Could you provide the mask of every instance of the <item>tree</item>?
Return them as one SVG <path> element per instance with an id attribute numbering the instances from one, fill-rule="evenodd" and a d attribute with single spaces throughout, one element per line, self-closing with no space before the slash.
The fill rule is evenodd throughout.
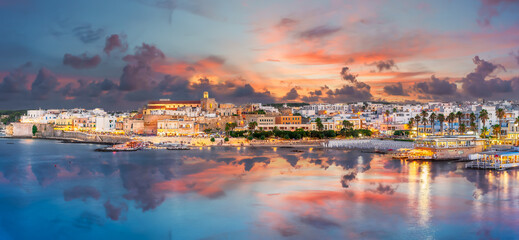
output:
<path id="1" fill-rule="evenodd" d="M 228 136 L 227 138 L 226 136 L 224 139 L 225 142 L 228 142 L 229 140 Z"/>
<path id="2" fill-rule="evenodd" d="M 479 118 L 481 121 L 483 125 L 484 128 L 486 124 L 486 121 L 489 119 L 487 110 L 483 109 L 484 110 L 481 110 L 479 114 Z"/>
<path id="3" fill-rule="evenodd" d="M 342 124 L 343 126 L 343 128 L 348 129 L 353 128 L 354 124 L 347 120 L 343 120 Z"/>
<path id="4" fill-rule="evenodd" d="M 385 122 L 388 123 L 389 122 L 389 118 L 390 112 L 389 110 L 386 110 L 384 114 L 385 116 Z"/>
<path id="5" fill-rule="evenodd" d="M 38 131 L 37 127 L 38 126 L 34 125 L 32 127 L 32 133 L 34 137 Z"/>
<path id="6" fill-rule="evenodd" d="M 421 120 L 421 119 L 420 115 L 417 115 L 414 117 L 417 129 L 417 135 L 418 137 L 419 129 L 419 124 Z"/>
<path id="7" fill-rule="evenodd" d="M 519 118 L 518 116 L 515 120 L 514 124 L 519 124 Z"/>
<path id="8" fill-rule="evenodd" d="M 422 123 L 424 126 L 423 125 L 423 130 L 424 134 L 426 133 L 426 129 L 428 121 L 427 116 L 428 118 L 429 113 L 428 115 L 427 111 L 423 110 L 421 113 L 422 120 L 421 118 Z"/>
<path id="9" fill-rule="evenodd" d="M 501 126 L 498 124 L 496 124 L 492 126 L 492 131 L 493 135 L 498 137 L 499 138 L 500 138 Z"/>
<path id="10" fill-rule="evenodd" d="M 502 120 L 503 120 L 505 116 L 505 112 L 502 108 L 498 108 L 500 109 L 497 109 L 496 115 L 499 120 L 499 125 L 502 126 Z"/>
<path id="11" fill-rule="evenodd" d="M 249 122 L 248 127 L 250 131 L 253 131 L 258 125 L 259 124 L 255 121 L 251 121 L 253 122 Z"/>
<path id="12" fill-rule="evenodd" d="M 215 142 L 215 138 L 213 137 L 211 137 L 210 141 L 213 142 Z"/>
<path id="13" fill-rule="evenodd" d="M 455 114 L 452 112 L 448 115 L 447 120 L 449 124 L 449 135 L 450 135 L 453 128 L 452 124 L 453 124 L 455 118 Z"/>
<path id="14" fill-rule="evenodd" d="M 410 118 L 410 120 L 409 120 L 407 125 L 408 125 L 409 130 L 412 131 L 412 130 L 414 126 L 414 118 Z"/>
<path id="15" fill-rule="evenodd" d="M 480 137 L 485 138 L 488 136 L 489 132 L 488 133 L 488 129 L 485 125 L 481 130 L 481 134 Z"/>
<path id="16" fill-rule="evenodd" d="M 434 136 L 435 132 L 435 121 L 437 117 L 435 113 L 434 112 L 429 116 L 429 120 L 432 126 L 432 133 Z"/>
<path id="17" fill-rule="evenodd" d="M 439 114 L 437 117 L 440 124 L 440 127 L 441 135 L 443 135 L 443 130 L 445 118 L 444 114 Z"/>
<path id="18" fill-rule="evenodd" d="M 205 129 L 204 128 L 204 132 L 207 134 L 208 134 L 213 130 L 209 128 Z"/>
<path id="19" fill-rule="evenodd" d="M 461 123 L 463 124 L 460 124 L 459 129 L 460 134 L 464 134 L 466 130 L 466 128 L 465 124 Z"/>
<path id="20" fill-rule="evenodd" d="M 463 113 L 460 111 L 459 111 L 455 114 L 458 122 L 458 126 L 460 126 L 462 122 Z"/>
<path id="21" fill-rule="evenodd" d="M 319 131 L 323 131 L 324 129 L 324 125 L 323 125 L 321 120 L 320 118 L 316 118 L 316 124 Z"/>
<path id="22" fill-rule="evenodd" d="M 470 122 L 471 127 L 474 123 L 475 126 L 475 122 L 477 118 L 475 114 L 473 112 L 472 113 L 471 112 L 469 116 Z"/>

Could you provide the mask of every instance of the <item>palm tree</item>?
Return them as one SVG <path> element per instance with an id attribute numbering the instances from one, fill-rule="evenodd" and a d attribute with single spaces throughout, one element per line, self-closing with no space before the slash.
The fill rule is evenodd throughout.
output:
<path id="1" fill-rule="evenodd" d="M 429 114 L 426 112 L 428 111 L 422 110 L 421 115 L 421 119 L 423 126 L 424 124 L 423 128 L 424 135 L 426 132 L 426 127 L 428 126 L 426 126 L 428 122 L 428 119 L 427 118 Z"/>
<path id="2" fill-rule="evenodd" d="M 475 122 L 471 122 L 470 125 L 470 130 L 473 132 L 477 132 L 476 129 L 477 131 L 477 126 L 476 126 Z"/>
<path id="3" fill-rule="evenodd" d="M 466 130 L 466 128 L 465 124 L 461 123 L 463 124 L 460 124 L 459 128 L 459 132 L 462 134 L 464 134 Z"/>
<path id="4" fill-rule="evenodd" d="M 411 119 L 407 122 L 409 123 L 407 124 L 410 131 L 411 133 L 412 131 L 413 126 L 414 128 L 414 120 L 415 122 L 414 118 L 409 118 Z"/>
<path id="5" fill-rule="evenodd" d="M 455 114 L 458 122 L 458 131 L 459 129 L 459 128 L 462 122 L 463 113 L 460 111 L 459 111 Z"/>
<path id="6" fill-rule="evenodd" d="M 389 112 L 389 110 L 386 110 L 384 114 L 385 115 L 386 123 L 386 125 L 389 121 L 390 110 Z"/>
<path id="7" fill-rule="evenodd" d="M 415 122 L 417 126 L 417 135 L 418 137 L 419 129 L 419 124 L 421 120 L 421 119 L 420 115 L 416 115 L 414 119 L 415 119 Z"/>
<path id="8" fill-rule="evenodd" d="M 501 108 L 499 108 L 498 110 L 497 108 L 496 115 L 498 117 L 499 121 L 499 125 L 502 126 L 502 121 L 505 116 L 505 111 Z"/>
<path id="9" fill-rule="evenodd" d="M 484 128 L 486 124 L 486 121 L 489 119 L 487 110 L 483 109 L 484 110 L 481 110 L 479 114 L 479 118 L 481 121 L 483 125 Z"/>
<path id="10" fill-rule="evenodd" d="M 443 124 L 445 120 L 445 118 L 444 114 L 440 114 L 437 116 L 439 123 L 440 121 L 440 129 L 442 136 L 443 134 Z"/>
<path id="11" fill-rule="evenodd" d="M 434 136 L 435 132 L 435 121 L 437 117 L 435 113 L 434 112 L 429 116 L 429 120 L 432 126 L 431 129 L 432 129 L 432 133 Z"/>
<path id="12" fill-rule="evenodd" d="M 515 120 L 514 124 L 519 124 L 519 118 L 518 116 Z"/>
<path id="13" fill-rule="evenodd" d="M 248 127 L 251 132 L 258 126 L 258 123 L 255 121 L 251 121 L 253 122 L 249 122 Z"/>
<path id="14" fill-rule="evenodd" d="M 455 114 L 452 112 L 448 115 L 447 120 L 449 124 L 449 134 L 450 136 L 453 127 L 452 124 L 453 123 L 455 118 Z"/>
<path id="15" fill-rule="evenodd" d="M 323 131 L 324 129 L 324 125 L 323 125 L 321 120 L 320 118 L 316 118 L 316 124 L 319 131 Z"/>
<path id="16" fill-rule="evenodd" d="M 470 125 L 472 126 L 474 124 L 475 126 L 475 122 L 477 118 L 475 114 L 472 112 L 469 114 Z"/>
<path id="17" fill-rule="evenodd" d="M 501 126 L 498 124 L 496 124 L 492 126 L 492 131 L 493 135 L 498 137 L 499 138 L 500 138 Z"/>
<path id="18" fill-rule="evenodd" d="M 487 137 L 485 136 L 487 136 L 489 132 L 488 133 L 488 128 L 484 126 L 481 130 L 481 134 L 480 137 L 485 138 Z"/>

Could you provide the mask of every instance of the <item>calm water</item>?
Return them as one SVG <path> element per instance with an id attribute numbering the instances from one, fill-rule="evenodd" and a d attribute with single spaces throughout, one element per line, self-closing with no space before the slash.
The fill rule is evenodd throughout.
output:
<path id="1" fill-rule="evenodd" d="M 162 150 L 127 153 L 94 153 L 95 145 L 63 144 L 54 141 L 0 139 L 0 239 L 286 239 L 331 239 L 335 238 L 392 239 L 513 239 L 519 237 L 519 175 L 516 170 L 498 172 L 465 170 L 462 163 L 403 162 L 389 159 L 385 156 L 351 151 L 301 148 L 302 152 L 287 148 L 207 148 L 188 151 L 172 151 Z"/>

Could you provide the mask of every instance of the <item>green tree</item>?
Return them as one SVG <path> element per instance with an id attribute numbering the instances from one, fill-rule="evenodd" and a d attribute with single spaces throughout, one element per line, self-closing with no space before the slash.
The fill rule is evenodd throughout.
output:
<path id="1" fill-rule="evenodd" d="M 414 126 L 414 118 L 410 118 L 410 119 L 407 124 L 408 126 L 409 131 L 413 131 L 412 130 Z"/>
<path id="2" fill-rule="evenodd" d="M 211 137 L 210 141 L 213 142 L 215 142 L 215 138 L 213 137 Z"/>
<path id="3" fill-rule="evenodd" d="M 249 122 L 248 127 L 251 132 L 258 126 L 258 123 L 255 121 L 251 121 L 253 122 Z"/>
<path id="4" fill-rule="evenodd" d="M 226 136 L 224 139 L 225 142 L 228 142 L 229 140 L 228 136 L 227 138 Z"/>
<path id="5" fill-rule="evenodd" d="M 440 130 L 442 136 L 443 134 L 443 130 L 445 119 L 445 118 L 444 114 L 439 114 L 437 117 L 440 124 Z"/>
<path id="6" fill-rule="evenodd" d="M 498 138 L 500 138 L 501 126 L 498 124 L 496 124 L 492 126 L 492 131 L 493 135 L 497 137 Z"/>
<path id="7" fill-rule="evenodd" d="M 324 125 L 323 125 L 321 120 L 320 118 L 316 118 L 316 124 L 319 131 L 323 131 L 324 129 Z"/>
<path id="8" fill-rule="evenodd" d="M 480 137 L 485 138 L 488 136 L 489 132 L 487 127 L 486 126 L 482 127 L 481 132 L 481 133 Z"/>
<path id="9" fill-rule="evenodd" d="M 500 109 L 497 109 L 496 115 L 499 120 L 499 125 L 502 126 L 502 120 L 503 120 L 505 116 L 505 112 L 502 108 L 498 108 Z"/>
<path id="10" fill-rule="evenodd" d="M 460 124 L 459 129 L 460 134 L 464 134 L 466 130 L 466 128 L 465 124 L 461 123 L 463 124 Z"/>
<path id="11" fill-rule="evenodd" d="M 348 129 L 353 128 L 354 124 L 347 120 L 343 120 L 342 124 L 343 126 L 343 128 Z"/>
<path id="12" fill-rule="evenodd" d="M 481 110 L 479 114 L 479 118 L 482 123 L 483 127 L 485 127 L 486 123 L 486 122 L 489 118 L 487 110 L 483 109 L 484 110 Z"/>
<path id="13" fill-rule="evenodd" d="M 38 126 L 34 125 L 32 127 L 32 133 L 34 137 L 38 131 L 37 127 Z"/>
<path id="14" fill-rule="evenodd" d="M 453 129 L 453 123 L 455 119 L 456 118 L 454 113 L 452 112 L 447 116 L 447 120 L 449 124 L 449 136 L 452 133 Z"/>
<path id="15" fill-rule="evenodd" d="M 437 116 L 434 112 L 430 114 L 429 119 L 430 122 L 432 127 L 431 128 L 433 129 L 431 129 L 433 136 L 435 133 L 435 121 L 437 117 Z"/>
<path id="16" fill-rule="evenodd" d="M 204 132 L 207 134 L 208 134 L 213 130 L 209 128 L 205 129 L 204 128 Z"/>

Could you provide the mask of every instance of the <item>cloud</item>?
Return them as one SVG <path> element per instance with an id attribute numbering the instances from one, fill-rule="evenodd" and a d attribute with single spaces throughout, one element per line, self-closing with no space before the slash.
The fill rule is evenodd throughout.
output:
<path id="1" fill-rule="evenodd" d="M 494 64 L 479 58 L 478 56 L 475 56 L 473 60 L 474 64 L 476 64 L 474 71 L 468 74 L 461 80 L 462 84 L 462 89 L 464 93 L 472 97 L 491 97 L 496 94 L 503 93 L 509 93 L 514 91 L 513 86 L 513 80 L 503 80 L 499 78 L 493 78 L 486 80 L 487 78 L 492 77 L 491 74 L 495 72 L 497 69 L 501 69 L 505 70 L 503 66 L 499 64 Z"/>
<path id="2" fill-rule="evenodd" d="M 303 215 L 305 216 L 300 216 L 299 220 L 303 223 L 319 229 L 324 229 L 333 227 L 335 228 L 340 226 L 338 223 L 320 216 L 312 215 Z"/>
<path id="3" fill-rule="evenodd" d="M 0 100 L 10 100 L 10 97 L 15 94 L 26 93 L 28 90 L 26 86 L 28 82 L 27 75 L 23 72 L 25 68 L 30 67 L 31 63 L 27 63 L 12 71 L 6 76 L 5 76 L 3 80 L 0 84 Z"/>
<path id="4" fill-rule="evenodd" d="M 372 66 L 376 66 L 377 70 L 380 72 L 384 71 L 385 70 L 390 70 L 397 67 L 394 61 L 395 60 L 390 59 L 388 60 L 382 60 L 373 62 L 367 65 Z"/>
<path id="5" fill-rule="evenodd" d="M 295 100 L 299 98 L 299 95 L 296 89 L 294 88 L 292 88 L 282 99 L 283 101 L 287 101 L 288 99 L 288 101 Z"/>
<path id="6" fill-rule="evenodd" d="M 253 167 L 255 163 L 265 163 L 265 165 L 268 165 L 270 163 L 270 159 L 266 157 L 252 157 L 254 158 L 249 158 L 243 159 L 238 162 L 238 164 L 244 164 L 244 167 L 245 171 L 250 171 Z"/>
<path id="7" fill-rule="evenodd" d="M 518 65 L 519 63 L 519 51 L 518 49 L 517 54 L 513 52 L 511 52 L 511 54 L 515 59 Z"/>
<path id="8" fill-rule="evenodd" d="M 343 67 L 340 73 L 341 77 L 343 80 L 348 81 L 352 83 L 356 83 L 357 81 L 358 74 L 353 74 L 351 73 L 349 68 L 347 67 Z"/>
<path id="9" fill-rule="evenodd" d="M 70 54 L 65 54 L 63 59 L 63 63 L 64 65 L 68 65 L 76 69 L 83 69 L 94 68 L 100 64 L 101 60 L 100 55 L 96 55 L 92 57 L 88 57 L 85 52 L 82 55 L 78 56 L 74 56 Z"/>
<path id="10" fill-rule="evenodd" d="M 367 190 L 375 193 L 382 194 L 393 195 L 395 193 L 396 189 L 397 188 L 394 188 L 389 185 L 384 185 L 380 183 L 379 183 L 377 187 L 378 188 Z"/>
<path id="11" fill-rule="evenodd" d="M 479 25 L 484 26 L 489 26 L 491 22 L 492 18 L 499 16 L 501 11 L 505 9 L 517 9 L 517 7 L 519 3 L 519 1 L 515 0 L 481 0 L 482 3 L 478 12 L 479 15 L 477 21 Z"/>
<path id="12" fill-rule="evenodd" d="M 353 171 L 347 174 L 343 175 L 340 182 L 343 188 L 349 188 L 349 182 L 355 180 L 357 173 L 356 171 Z"/>
<path id="13" fill-rule="evenodd" d="M 126 36 L 122 35 L 114 34 L 106 38 L 106 41 L 105 46 L 103 50 L 107 55 L 110 55 L 110 52 L 116 49 L 118 49 L 122 52 L 124 52 L 128 49 L 128 45 L 126 41 Z"/>
<path id="14" fill-rule="evenodd" d="M 121 203 L 121 205 L 120 206 L 116 206 L 111 204 L 110 200 L 107 200 L 104 204 L 106 215 L 106 216 L 115 221 L 119 220 L 120 217 L 122 213 L 128 211 L 128 207 L 125 203 Z"/>
<path id="15" fill-rule="evenodd" d="M 442 80 L 432 75 L 430 79 L 430 81 L 424 82 L 418 82 L 414 84 L 414 88 L 417 92 L 429 95 L 451 95 L 456 93 L 457 91 L 457 86 L 455 83 L 451 83 L 448 78 L 446 78 Z"/>
<path id="16" fill-rule="evenodd" d="M 291 28 L 295 26 L 298 22 L 299 21 L 289 18 L 282 18 L 278 24 L 276 24 L 276 27 L 281 28 Z"/>
<path id="17" fill-rule="evenodd" d="M 299 38 L 311 40 L 313 39 L 326 37 L 331 35 L 337 32 L 342 28 L 338 27 L 332 27 L 324 25 L 322 25 L 299 33 Z"/>
<path id="18" fill-rule="evenodd" d="M 70 201 L 76 199 L 82 199 L 80 200 L 85 201 L 89 198 L 98 199 L 100 198 L 100 193 L 96 188 L 89 186 L 76 186 L 71 188 L 64 190 L 64 200 L 66 201 Z"/>
<path id="19" fill-rule="evenodd" d="M 50 93 L 53 93 L 55 89 L 59 84 L 57 79 L 53 73 L 49 70 L 45 68 L 41 68 L 38 73 L 35 80 L 34 81 L 31 86 L 31 95 L 33 99 L 38 100 L 44 100 L 48 98 Z"/>
<path id="20" fill-rule="evenodd" d="M 135 49 L 135 54 L 131 55 L 126 55 L 123 60 L 129 63 L 124 67 L 119 86 L 120 90 L 127 91 L 132 91 L 136 90 L 147 89 L 150 80 L 154 72 L 152 69 L 151 65 L 154 61 L 165 60 L 165 54 L 159 49 L 154 46 L 144 43 Z"/>
<path id="21" fill-rule="evenodd" d="M 408 94 L 404 91 L 402 83 L 398 83 L 391 85 L 387 85 L 383 87 L 384 92 L 389 95 L 402 96 L 408 96 Z"/>
<path id="22" fill-rule="evenodd" d="M 322 98 L 325 102 L 334 103 L 342 102 L 363 101 L 372 99 L 372 95 L 370 92 L 371 87 L 365 83 L 359 82 L 354 85 L 343 85 L 342 87 L 334 89 L 328 89 L 326 93 L 326 97 Z"/>
<path id="23" fill-rule="evenodd" d="M 84 43 L 89 43 L 94 42 L 101 38 L 101 37 L 104 33 L 104 29 L 100 28 L 94 28 L 89 24 L 84 24 L 86 25 L 81 25 L 76 27 L 72 30 L 74 35 Z"/>

